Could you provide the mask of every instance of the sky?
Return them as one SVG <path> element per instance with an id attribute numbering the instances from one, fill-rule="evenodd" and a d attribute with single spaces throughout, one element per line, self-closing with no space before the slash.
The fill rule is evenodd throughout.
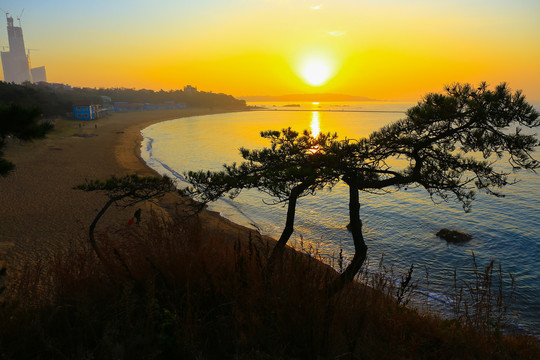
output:
<path id="1" fill-rule="evenodd" d="M 31 66 L 46 66 L 48 81 L 83 87 L 118 87 L 160 90 L 180 89 L 189 84 L 205 91 L 221 92 L 237 96 L 312 93 L 333 93 L 368 97 L 383 100 L 417 101 L 428 92 L 440 92 L 445 85 L 457 82 L 477 83 L 484 81 L 493 86 L 506 81 L 513 90 L 521 89 L 530 101 L 540 101 L 540 0 L 381 0 L 375 1 L 353 0 L 99 0 L 88 1 L 66 0 L 0 0 L 0 8 L 17 18 L 23 10 L 21 21 L 26 47 L 30 49 Z M 5 15 L 0 15 L 0 46 L 8 45 Z"/>

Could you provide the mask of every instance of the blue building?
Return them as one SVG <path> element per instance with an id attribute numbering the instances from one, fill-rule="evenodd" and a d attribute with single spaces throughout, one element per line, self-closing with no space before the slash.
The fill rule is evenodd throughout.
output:
<path id="1" fill-rule="evenodd" d="M 75 120 L 92 120 L 98 118 L 98 111 L 97 106 L 92 103 L 88 102 L 78 102 L 73 104 L 73 108 L 74 116 Z"/>
<path id="2" fill-rule="evenodd" d="M 114 105 L 114 111 L 117 112 L 124 112 L 129 110 L 129 103 L 127 102 L 115 102 Z"/>

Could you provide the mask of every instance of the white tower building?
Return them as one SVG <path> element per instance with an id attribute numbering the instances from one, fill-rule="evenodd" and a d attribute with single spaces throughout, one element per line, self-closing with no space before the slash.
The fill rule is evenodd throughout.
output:
<path id="1" fill-rule="evenodd" d="M 12 17 L 6 14 L 7 22 L 7 27 L 9 43 L 9 52 L 1 52 L 1 57 L 4 75 L 4 80 L 7 82 L 14 82 L 19 84 L 28 81 L 32 81 L 31 76 L 28 58 L 26 54 L 23 36 L 21 27 L 14 26 Z"/>
<path id="2" fill-rule="evenodd" d="M 20 84 L 26 81 L 33 82 L 46 81 L 45 67 L 41 67 L 30 69 L 30 62 L 26 52 L 22 31 L 22 27 L 14 25 L 13 17 L 6 13 L 9 45 L 9 52 L 0 52 L 5 82 L 12 82 Z M 36 77 L 33 79 L 33 74 Z"/>

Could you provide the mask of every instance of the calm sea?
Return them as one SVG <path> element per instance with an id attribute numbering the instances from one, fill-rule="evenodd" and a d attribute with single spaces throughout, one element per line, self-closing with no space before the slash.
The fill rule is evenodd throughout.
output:
<path id="1" fill-rule="evenodd" d="M 453 202 L 434 203 L 423 189 L 415 188 L 383 195 L 361 194 L 361 214 L 371 267 L 375 266 L 383 254 L 386 264 L 398 272 L 405 272 L 411 264 L 415 265 L 415 278 L 420 282 L 419 289 L 429 307 L 449 310 L 452 299 L 454 268 L 461 280 L 470 280 L 472 276 L 472 252 L 481 268 L 492 259 L 500 262 L 505 273 L 512 273 L 516 280 L 515 302 L 511 309 L 513 325 L 540 335 L 540 174 L 519 172 L 514 175 L 520 182 L 503 190 L 507 197 L 497 198 L 479 193 L 470 213 L 464 213 L 460 204 Z M 296 130 L 310 129 L 314 132 L 337 132 L 339 136 L 355 139 L 363 137 L 385 125 L 404 117 L 404 111 L 415 103 L 378 102 L 374 103 L 308 103 L 288 104 L 272 103 L 260 104 L 268 110 L 224 114 L 177 119 L 156 124 L 143 130 L 142 156 L 149 165 L 160 173 L 182 179 L 181 174 L 189 170 L 219 170 L 223 164 L 242 161 L 238 148 L 261 148 L 269 144 L 259 136 L 260 130 L 279 130 L 290 126 Z M 294 240 L 297 246 L 318 251 L 331 262 L 336 259 L 341 248 L 346 259 L 351 256 L 354 250 L 350 233 L 345 229 L 348 222 L 348 190 L 340 183 L 333 190 L 302 198 L 299 202 Z M 286 210 L 282 205 L 266 205 L 271 199 L 256 191 L 245 191 L 235 200 L 223 199 L 211 205 L 211 209 L 238 223 L 259 229 L 263 234 L 278 237 L 284 222 Z M 465 231 L 475 236 L 470 242 L 463 244 L 449 244 L 434 235 L 438 230 L 445 227 Z"/>

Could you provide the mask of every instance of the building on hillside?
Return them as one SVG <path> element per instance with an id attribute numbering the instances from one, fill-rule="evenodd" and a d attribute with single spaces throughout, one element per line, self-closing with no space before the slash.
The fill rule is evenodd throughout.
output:
<path id="1" fill-rule="evenodd" d="M 73 104 L 73 111 L 75 120 L 93 120 L 98 118 L 99 110 L 99 106 L 90 102 L 80 101 L 82 102 L 77 102 Z"/>
<path id="2" fill-rule="evenodd" d="M 111 97 L 102 95 L 101 97 L 103 104 L 101 111 L 104 115 L 108 115 L 114 112 L 115 110 Z"/>
<path id="3" fill-rule="evenodd" d="M 45 67 L 39 67 L 30 69 L 30 65 L 29 56 L 27 56 L 24 41 L 22 30 L 21 26 L 14 26 L 13 18 L 6 12 L 8 38 L 9 44 L 9 51 L 2 51 L 0 54 L 4 76 L 4 81 L 20 84 L 27 82 L 37 82 L 46 81 Z M 20 17 L 18 17 L 19 23 L 20 24 Z M 34 74 L 37 78 L 33 78 Z"/>
<path id="4" fill-rule="evenodd" d="M 48 82 L 47 81 L 46 86 L 52 89 L 61 90 L 67 90 L 72 91 L 73 89 L 70 85 L 66 84 L 56 83 L 52 83 Z"/>
<path id="5" fill-rule="evenodd" d="M 32 68 L 31 70 L 31 74 L 32 80 L 34 83 L 45 82 L 47 81 L 46 76 L 46 71 L 44 66 L 39 66 L 41 67 Z"/>
<path id="6" fill-rule="evenodd" d="M 190 95 L 198 92 L 197 88 L 190 85 L 186 85 L 183 90 L 185 94 L 189 94 Z"/>

